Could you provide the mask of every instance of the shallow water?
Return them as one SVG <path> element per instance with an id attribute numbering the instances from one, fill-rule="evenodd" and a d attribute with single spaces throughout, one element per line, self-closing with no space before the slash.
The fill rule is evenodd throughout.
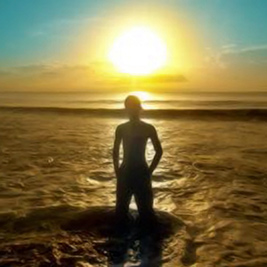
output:
<path id="1" fill-rule="evenodd" d="M 6 110 L 2 110 L 0 116 L 0 232 L 1 242 L 0 249 L 3 256 L 0 260 L 1 266 L 38 266 L 36 262 L 42 262 L 43 266 L 59 265 L 68 266 L 107 266 L 108 256 L 106 239 L 96 233 L 98 223 L 107 226 L 109 217 L 105 212 L 115 206 L 115 180 L 113 171 L 111 153 L 115 126 L 125 120 L 118 118 L 93 117 L 87 114 L 44 112 L 40 113 Z M 169 218 L 173 225 L 184 225 L 173 230 L 172 234 L 159 243 L 161 251 L 154 260 L 153 266 L 158 266 L 155 260 L 164 266 L 191 266 L 198 267 L 221 266 L 267 266 L 267 198 L 266 194 L 267 184 L 267 145 L 266 141 L 267 125 L 265 121 L 251 120 L 220 121 L 213 119 L 145 119 L 157 127 L 164 151 L 163 158 L 153 177 L 153 184 L 156 210 L 161 218 Z M 79 216 L 85 211 L 88 222 L 94 222 L 79 231 L 75 228 L 66 230 L 63 226 Z M 127 266 L 139 266 L 143 259 L 137 255 L 135 259 L 126 258 Z M 152 159 L 153 153 L 150 143 L 147 153 L 148 160 Z M 133 254 L 139 249 L 137 245 L 127 251 Z M 136 209 L 135 204 L 131 202 L 131 208 Z M 93 213 L 97 208 L 98 214 Z"/>

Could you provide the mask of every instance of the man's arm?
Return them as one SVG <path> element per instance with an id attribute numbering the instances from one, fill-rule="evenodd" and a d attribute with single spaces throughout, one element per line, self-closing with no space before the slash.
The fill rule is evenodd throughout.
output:
<path id="1" fill-rule="evenodd" d="M 156 168 L 162 156 L 163 152 L 161 144 L 159 139 L 158 136 L 156 129 L 152 126 L 151 132 L 151 136 L 150 136 L 153 146 L 155 150 L 155 154 L 151 164 L 149 168 L 149 171 L 151 175 Z"/>
<path id="2" fill-rule="evenodd" d="M 117 177 L 118 177 L 119 171 L 119 154 L 121 139 L 122 141 L 121 131 L 119 127 L 117 127 L 115 133 L 115 137 L 113 149 L 113 163 L 116 176 Z"/>

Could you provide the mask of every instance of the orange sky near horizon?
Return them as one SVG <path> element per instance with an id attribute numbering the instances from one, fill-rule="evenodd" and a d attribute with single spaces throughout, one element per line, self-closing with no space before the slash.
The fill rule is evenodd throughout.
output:
<path id="1" fill-rule="evenodd" d="M 256 53 L 266 50 L 265 46 L 248 46 L 242 49 L 235 44 L 230 42 L 220 46 L 213 45 L 212 34 L 209 38 L 201 31 L 201 27 L 188 15 L 177 9 L 172 9 L 162 4 L 149 6 L 149 11 L 141 5 L 134 6 L 129 4 L 110 8 L 105 14 L 67 21 L 55 22 L 54 27 L 64 28 L 72 38 L 70 43 L 60 40 L 63 53 L 58 49 L 56 57 L 53 53 L 42 56 L 39 60 L 32 60 L 28 59 L 16 64 L 0 64 L 0 91 L 105 91 L 109 92 L 116 91 L 124 91 L 175 92 L 181 90 L 222 91 L 262 91 L 267 90 L 267 81 L 266 74 L 267 66 Z M 153 71 L 139 75 L 134 75 L 118 70 L 110 60 L 109 55 L 115 41 L 134 27 L 145 27 L 153 32 L 166 46 L 166 62 L 155 69 L 150 61 L 161 60 L 157 58 L 145 61 Z M 125 55 L 131 57 L 132 50 L 127 54 L 127 49 L 119 46 L 117 53 L 117 61 L 123 61 L 118 59 L 121 49 L 126 51 Z M 150 52 L 155 45 L 151 41 L 145 52 L 141 48 L 140 53 Z M 37 38 L 49 33 L 39 31 L 32 38 Z M 51 42 L 60 42 L 55 35 Z M 136 68 L 132 74 L 139 72 Z M 134 61 L 138 53 L 132 57 Z M 157 56 L 157 49 L 153 56 Z M 47 50 L 44 44 L 43 51 Z"/>

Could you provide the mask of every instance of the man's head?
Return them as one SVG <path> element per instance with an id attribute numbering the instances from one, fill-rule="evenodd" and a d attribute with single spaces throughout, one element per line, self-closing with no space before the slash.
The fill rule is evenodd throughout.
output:
<path id="1" fill-rule="evenodd" d="M 139 118 L 140 114 L 140 112 L 142 109 L 141 102 L 139 98 L 137 96 L 133 95 L 128 95 L 130 96 L 127 96 L 124 102 L 125 108 L 130 119 L 132 119 Z"/>

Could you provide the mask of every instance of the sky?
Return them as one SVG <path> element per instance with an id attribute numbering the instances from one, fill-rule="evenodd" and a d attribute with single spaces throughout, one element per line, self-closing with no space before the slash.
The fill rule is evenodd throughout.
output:
<path id="1" fill-rule="evenodd" d="M 267 91 L 267 1 L 263 0 L 186 0 L 142 1 L 112 0 L 106 1 L 74 0 L 0 0 L 0 91 L 58 91 L 62 92 L 75 91 L 121 91 L 129 89 L 166 92 L 170 91 L 175 92 L 180 90 L 197 91 Z M 135 77 L 117 72 L 108 59 L 108 53 L 114 41 L 122 32 L 135 25 L 145 25 L 155 30 L 166 44 L 168 51 L 168 60 L 166 65 L 151 75 L 139 77 Z"/>

